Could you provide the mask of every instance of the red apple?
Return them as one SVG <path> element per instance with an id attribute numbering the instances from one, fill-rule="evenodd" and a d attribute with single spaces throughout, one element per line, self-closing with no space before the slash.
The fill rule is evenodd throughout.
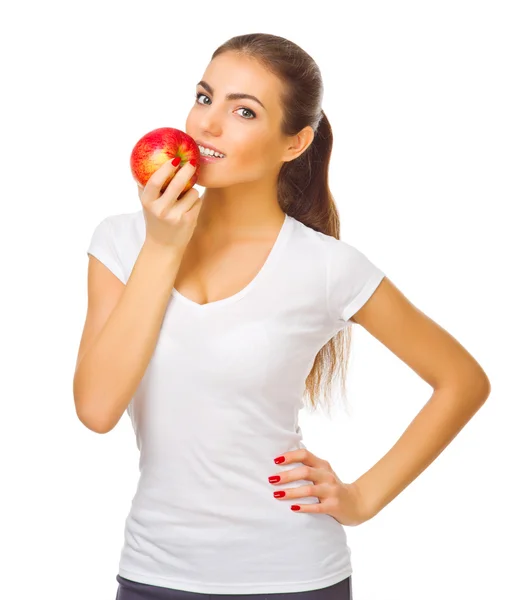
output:
<path id="1" fill-rule="evenodd" d="M 151 175 L 167 161 L 177 157 L 181 158 L 180 166 L 166 181 L 161 189 L 161 194 L 165 191 L 167 186 L 182 166 L 191 159 L 196 159 L 196 169 L 181 193 L 180 197 L 194 186 L 198 178 L 200 163 L 200 150 L 192 137 L 183 131 L 169 127 L 163 127 L 151 131 L 140 138 L 133 148 L 130 158 L 130 166 L 135 182 L 144 187 Z"/>

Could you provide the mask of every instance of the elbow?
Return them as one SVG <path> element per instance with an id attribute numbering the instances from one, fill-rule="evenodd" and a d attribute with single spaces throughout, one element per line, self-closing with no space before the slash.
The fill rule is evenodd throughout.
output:
<path id="1" fill-rule="evenodd" d="M 101 415 L 100 412 L 94 410 L 93 407 L 94 403 L 87 400 L 86 398 L 82 399 L 79 395 L 74 393 L 74 404 L 77 417 L 82 424 L 88 429 L 96 433 L 102 434 L 107 433 L 114 428 L 115 424 L 110 425 L 107 416 Z"/>
<path id="2" fill-rule="evenodd" d="M 115 426 L 114 424 L 110 425 L 107 419 L 104 419 L 97 415 L 94 415 L 85 410 L 84 411 L 80 409 L 77 403 L 75 403 L 75 407 L 77 416 L 80 422 L 88 429 L 96 433 L 102 434 L 109 433 Z"/>
<path id="3" fill-rule="evenodd" d="M 491 391 L 491 385 L 490 381 L 485 372 L 483 372 L 483 379 L 481 384 L 483 399 L 484 402 L 490 395 Z"/>
<path id="4" fill-rule="evenodd" d="M 482 404 L 489 398 L 491 391 L 491 384 L 489 379 L 483 370 L 480 370 L 469 377 L 464 377 L 460 382 L 459 380 L 447 386 L 461 391 L 463 397 L 471 401 L 476 404 Z"/>
<path id="5" fill-rule="evenodd" d="M 96 408 L 96 404 L 104 406 L 104 403 L 96 403 L 93 399 L 82 396 L 78 387 L 78 382 L 74 378 L 73 387 L 73 393 L 75 409 L 77 417 L 84 426 L 91 431 L 101 434 L 109 433 L 115 427 L 115 423 L 111 423 L 107 414 L 101 414 L 101 411 Z"/>
<path id="6" fill-rule="evenodd" d="M 476 400 L 482 403 L 486 401 L 489 396 L 491 392 L 491 384 L 489 379 L 487 375 L 483 369 L 478 365 L 477 369 L 470 379 L 470 388 Z"/>
<path id="7" fill-rule="evenodd" d="M 489 398 L 491 391 L 491 383 L 486 373 L 477 362 L 471 361 L 469 364 L 465 363 L 462 368 L 458 368 L 454 373 L 444 379 L 441 383 L 434 387 L 434 389 L 445 388 L 458 392 L 466 399 L 475 404 L 482 404 Z"/>

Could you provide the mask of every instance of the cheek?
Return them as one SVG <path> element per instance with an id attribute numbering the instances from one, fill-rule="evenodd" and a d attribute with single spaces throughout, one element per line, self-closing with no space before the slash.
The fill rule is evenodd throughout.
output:
<path id="1" fill-rule="evenodd" d="M 265 154 L 251 152 L 242 156 L 238 156 L 230 163 L 228 171 L 231 176 L 242 182 L 256 181 L 265 177 L 268 171 L 268 163 Z"/>
<path id="2" fill-rule="evenodd" d="M 236 162 L 239 166 L 249 170 L 250 172 L 260 174 L 268 170 L 272 164 L 276 151 L 269 142 L 256 138 L 243 146 L 235 154 L 235 158 Z"/>
<path id="3" fill-rule="evenodd" d="M 187 133 L 192 130 L 193 120 L 192 114 L 193 116 L 193 109 L 191 109 L 188 114 L 186 119 L 185 126 L 185 132 Z"/>

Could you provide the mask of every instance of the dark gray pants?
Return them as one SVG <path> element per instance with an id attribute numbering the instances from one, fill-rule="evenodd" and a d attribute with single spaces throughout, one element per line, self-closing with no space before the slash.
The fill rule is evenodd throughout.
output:
<path id="1" fill-rule="evenodd" d="M 258 594 L 206 594 L 173 589 L 136 582 L 122 577 L 118 574 L 116 578 L 119 583 L 116 600 L 352 600 L 351 576 L 331 586 L 313 590 L 301 592 Z"/>

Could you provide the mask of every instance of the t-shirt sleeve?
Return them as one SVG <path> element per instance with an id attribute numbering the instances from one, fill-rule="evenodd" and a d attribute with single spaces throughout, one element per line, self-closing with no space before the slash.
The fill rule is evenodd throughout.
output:
<path id="1" fill-rule="evenodd" d="M 92 255 L 105 265 L 110 271 L 124 283 L 126 282 L 123 265 L 118 253 L 115 241 L 114 229 L 110 217 L 107 217 L 98 224 L 93 233 L 87 250 L 87 254 Z"/>
<path id="2" fill-rule="evenodd" d="M 337 240 L 329 244 L 329 255 L 327 275 L 327 300 L 330 319 L 335 325 L 344 327 L 352 323 L 348 320 L 362 307 L 371 296 L 385 276 L 384 272 L 363 253 L 355 247 L 341 240 Z"/>

